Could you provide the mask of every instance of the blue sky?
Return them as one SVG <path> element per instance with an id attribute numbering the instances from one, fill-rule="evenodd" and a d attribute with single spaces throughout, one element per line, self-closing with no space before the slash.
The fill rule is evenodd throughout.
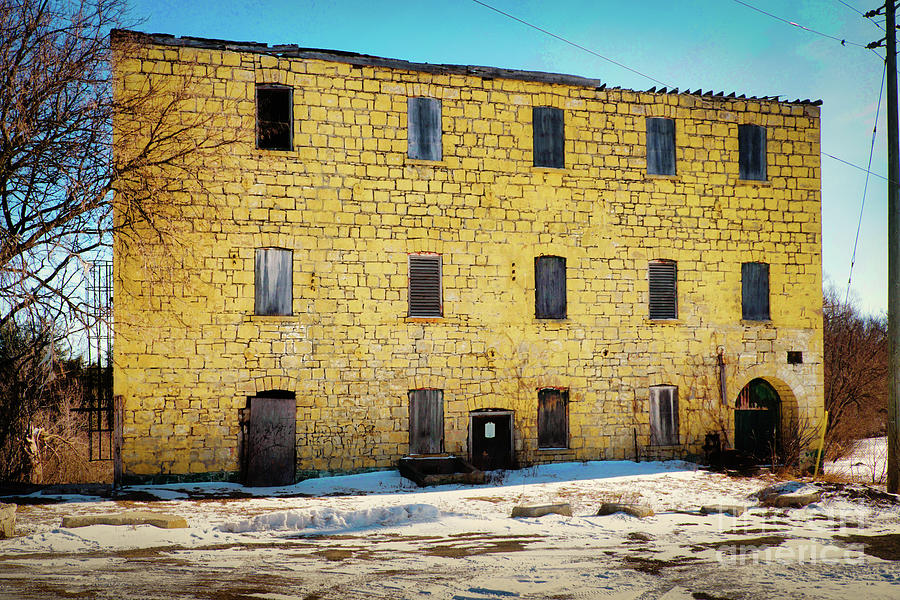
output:
<path id="1" fill-rule="evenodd" d="M 650 0 L 635 3 L 617 0 L 483 0 L 493 6 L 554 33 L 672 87 L 822 100 L 822 152 L 863 167 L 867 166 L 883 69 L 883 59 L 858 45 L 882 38 L 882 30 L 859 14 L 875 7 L 879 0 Z M 227 0 L 126 0 L 137 31 L 344 50 L 423 62 L 471 64 L 566 73 L 599 78 L 611 85 L 644 90 L 658 83 L 499 14 L 471 0 L 276 0 L 255 2 Z M 845 293 L 865 181 L 865 172 L 822 155 L 823 260 L 826 279 Z M 863 311 L 884 314 L 887 304 L 886 186 L 884 180 L 873 176 L 869 181 L 850 293 Z M 871 171 L 886 175 L 884 102 L 883 98 Z M 774 16 L 849 42 L 845 44 L 780 21 Z M 745 5 L 773 14 L 769 17 Z"/>

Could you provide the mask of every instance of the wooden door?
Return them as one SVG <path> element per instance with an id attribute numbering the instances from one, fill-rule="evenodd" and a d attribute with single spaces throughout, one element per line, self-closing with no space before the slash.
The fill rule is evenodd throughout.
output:
<path id="1" fill-rule="evenodd" d="M 409 414 L 410 454 L 434 454 L 443 452 L 443 403 L 442 390 L 430 389 L 421 389 L 409 391 Z"/>
<path id="2" fill-rule="evenodd" d="M 470 413 L 470 454 L 472 465 L 481 470 L 509 469 L 514 467 L 513 452 L 513 413 L 509 411 L 490 411 L 492 412 Z"/>
<path id="3" fill-rule="evenodd" d="M 273 486 L 290 485 L 295 482 L 296 464 L 296 402 L 294 398 L 255 397 L 250 399 L 250 412 L 247 427 L 247 446 L 245 471 L 245 486 Z"/>
<path id="4" fill-rule="evenodd" d="M 778 448 L 780 412 L 780 399 L 773 387 L 764 380 L 759 378 L 751 381 L 741 392 L 735 412 L 735 449 L 744 453 L 761 462 L 770 462 L 773 458 L 773 454 Z"/>

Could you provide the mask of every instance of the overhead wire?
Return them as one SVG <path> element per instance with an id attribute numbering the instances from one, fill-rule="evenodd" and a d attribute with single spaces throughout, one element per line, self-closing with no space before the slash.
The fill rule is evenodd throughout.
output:
<path id="1" fill-rule="evenodd" d="M 879 118 L 881 102 L 885 84 L 886 72 L 887 66 L 885 63 L 881 84 L 879 88 L 879 97 L 876 105 L 875 122 L 873 126 L 872 137 L 864 187 L 862 195 L 861 205 L 853 248 L 848 276 L 848 281 L 845 296 L 845 304 L 848 304 L 852 278 L 852 273 L 855 263 L 862 220 L 872 163 L 876 138 L 878 118 Z"/>
<path id="2" fill-rule="evenodd" d="M 732 0 L 735 2 L 750 9 L 770 17 L 774 19 L 789 25 L 817 35 L 837 41 L 844 45 L 849 45 L 866 48 L 866 45 L 850 41 L 815 30 L 790 20 L 778 16 L 772 13 L 768 12 L 741 0 Z"/>
<path id="3" fill-rule="evenodd" d="M 593 50 L 531 23 L 479 0 L 472 0 L 473 2 L 545 34 L 599 58 L 652 81 L 666 87 L 672 87 L 671 85 L 639 71 L 601 54 Z"/>

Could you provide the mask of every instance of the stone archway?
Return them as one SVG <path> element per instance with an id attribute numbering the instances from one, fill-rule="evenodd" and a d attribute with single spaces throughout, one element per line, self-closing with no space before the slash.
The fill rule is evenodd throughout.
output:
<path id="1" fill-rule="evenodd" d="M 735 449 L 760 462 L 772 462 L 774 457 L 779 451 L 782 427 L 782 400 L 776 388 L 766 379 L 759 377 L 753 379 L 743 387 L 735 402 L 734 431 Z"/>

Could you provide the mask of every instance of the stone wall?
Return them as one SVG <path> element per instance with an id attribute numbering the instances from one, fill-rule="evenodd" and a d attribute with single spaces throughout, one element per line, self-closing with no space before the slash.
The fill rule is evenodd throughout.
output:
<path id="1" fill-rule="evenodd" d="M 168 218 L 172 239 L 163 244 L 138 227 L 142 245 L 118 238 L 115 259 L 115 388 L 126 400 L 124 463 L 129 475 L 204 473 L 239 469 L 239 412 L 257 392 L 279 389 L 297 394 L 297 469 L 336 470 L 389 466 L 408 451 L 408 390 L 426 387 L 444 389 L 445 450 L 466 454 L 470 411 L 487 407 L 515 410 L 515 449 L 520 463 L 633 457 L 636 433 L 640 454 L 666 457 L 698 451 L 706 431 L 733 427 L 732 411 L 720 404 L 715 368 L 717 351 L 724 352 L 729 404 L 752 377 L 766 377 L 780 392 L 787 417 L 816 426 L 823 413 L 819 110 L 814 104 L 634 91 L 343 62 L 340 56 L 313 58 L 199 47 L 145 37 L 116 60 L 117 93 L 124 97 L 152 81 L 177 88 L 189 80 L 190 98 L 181 105 L 182 116 L 203 117 L 193 136 L 228 127 L 237 140 L 220 152 L 203 154 L 202 176 L 183 193 L 156 200 Z M 256 248 L 283 247 L 293 251 L 292 316 L 254 315 L 254 259 Z M 257 150 L 255 85 L 281 83 L 293 89 L 293 150 Z M 443 262 L 443 318 L 407 318 L 408 253 L 439 252 Z M 442 100 L 443 160 L 424 161 L 407 158 L 407 98 L 422 95 Z M 534 318 L 534 257 L 560 255 L 567 259 L 567 319 L 547 320 Z M 532 167 L 532 111 L 533 106 L 552 106 L 565 111 L 565 169 Z M 569 450 L 547 451 L 537 449 L 537 390 L 547 386 L 569 390 Z M 668 383 L 679 387 L 680 447 L 649 448 L 649 386 Z M 678 319 L 648 320 L 648 261 L 677 260 Z M 646 173 L 646 117 L 675 119 L 677 176 L 655 176 Z M 771 320 L 751 323 L 741 320 L 741 263 L 769 263 Z M 768 179 L 760 182 L 738 180 L 738 124 L 766 126 Z M 787 365 L 787 350 L 803 351 L 803 364 Z M 119 137 L 123 152 L 141 140 Z"/>

